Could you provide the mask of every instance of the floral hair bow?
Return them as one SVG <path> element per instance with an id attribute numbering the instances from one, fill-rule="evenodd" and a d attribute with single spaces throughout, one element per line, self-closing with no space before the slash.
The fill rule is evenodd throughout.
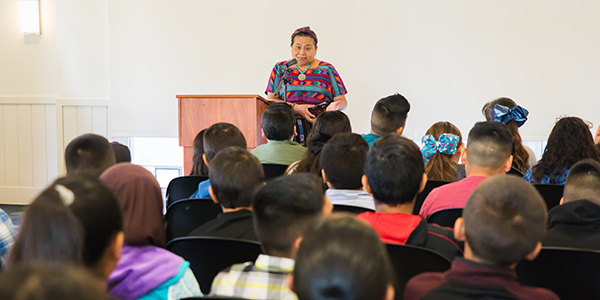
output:
<path id="1" fill-rule="evenodd" d="M 428 161 L 432 155 L 438 152 L 443 154 L 452 155 L 456 153 L 459 141 L 459 137 L 456 135 L 448 133 L 440 134 L 439 140 L 436 140 L 433 135 L 429 134 L 424 136 L 422 139 L 423 147 L 421 150 L 424 162 Z"/>
<path id="2" fill-rule="evenodd" d="M 529 113 L 528 110 L 520 106 L 516 106 L 512 108 L 507 107 L 502 105 L 496 104 L 494 108 L 494 122 L 502 122 L 506 124 L 512 120 L 516 121 L 518 127 L 521 127 L 525 122 Z"/>

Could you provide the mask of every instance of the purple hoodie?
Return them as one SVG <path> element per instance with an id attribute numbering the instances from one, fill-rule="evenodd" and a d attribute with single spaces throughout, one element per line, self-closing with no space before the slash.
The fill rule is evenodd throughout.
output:
<path id="1" fill-rule="evenodd" d="M 110 275 L 108 279 L 108 292 L 112 295 L 124 300 L 132 300 L 140 297 L 177 275 L 184 259 L 162 248 L 150 245 L 140 246 L 134 246 L 124 245 L 121 252 L 121 257 L 116 267 Z"/>

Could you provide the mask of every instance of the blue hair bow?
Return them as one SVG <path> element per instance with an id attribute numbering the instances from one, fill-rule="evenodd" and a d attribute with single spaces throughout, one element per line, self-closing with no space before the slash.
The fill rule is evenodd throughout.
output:
<path id="1" fill-rule="evenodd" d="M 431 134 L 425 135 L 422 139 L 423 147 L 421 150 L 424 162 L 428 161 L 432 155 L 438 152 L 443 154 L 452 155 L 456 153 L 459 141 L 460 138 L 456 135 L 448 133 L 440 134 L 439 140 L 436 140 Z"/>
<path id="2" fill-rule="evenodd" d="M 507 107 L 502 105 L 496 104 L 494 108 L 494 122 L 502 122 L 506 124 L 512 120 L 516 121 L 518 127 L 521 127 L 525 122 L 529 113 L 528 110 L 520 106 L 516 106 L 512 108 Z"/>

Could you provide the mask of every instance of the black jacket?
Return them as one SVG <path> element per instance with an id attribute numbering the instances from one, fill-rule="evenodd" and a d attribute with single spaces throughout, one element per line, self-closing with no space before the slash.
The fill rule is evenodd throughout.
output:
<path id="1" fill-rule="evenodd" d="M 551 209 L 548 214 L 547 232 L 542 241 L 543 246 L 565 247 L 583 249 L 600 250 L 600 206 L 588 200 L 577 200 L 568 202 Z"/>

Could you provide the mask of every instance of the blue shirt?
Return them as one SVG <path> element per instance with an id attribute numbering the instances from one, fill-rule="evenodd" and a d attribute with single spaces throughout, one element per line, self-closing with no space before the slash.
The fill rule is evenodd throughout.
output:
<path id="1" fill-rule="evenodd" d="M 198 190 L 192 195 L 188 198 L 210 198 L 209 190 L 210 184 L 210 179 L 209 179 L 199 183 L 198 188 Z"/>
<path id="2" fill-rule="evenodd" d="M 16 232 L 12 222 L 9 216 L 0 208 L 0 266 L 5 267 L 9 252 L 13 245 L 16 238 Z"/>
<path id="3" fill-rule="evenodd" d="M 372 148 L 373 143 L 379 138 L 381 137 L 372 133 L 367 133 L 369 134 L 363 134 L 361 135 L 367 142 L 370 148 L 371 146 Z"/>
<path id="4" fill-rule="evenodd" d="M 536 182 L 532 176 L 532 169 L 528 170 L 523 177 L 523 179 L 524 179 L 531 183 L 552 184 L 564 184 L 565 182 L 570 169 L 565 168 L 562 173 L 558 176 L 557 176 L 553 182 L 550 182 L 551 177 L 553 174 L 547 175 L 549 174 L 544 174 L 539 182 Z"/>

